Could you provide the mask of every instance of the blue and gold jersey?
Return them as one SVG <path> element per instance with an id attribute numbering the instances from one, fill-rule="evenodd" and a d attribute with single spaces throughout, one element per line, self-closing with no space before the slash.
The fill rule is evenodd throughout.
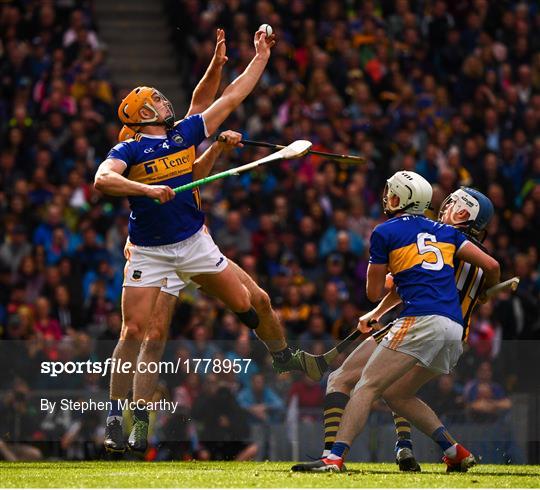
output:
<path id="1" fill-rule="evenodd" d="M 482 269 L 466 262 L 456 259 L 454 263 L 455 273 L 455 281 L 461 306 L 464 327 L 462 339 L 466 341 L 468 337 L 472 314 L 477 304 L 485 282 L 485 276 Z M 372 335 L 379 344 L 392 326 L 392 321 Z"/>
<path id="2" fill-rule="evenodd" d="M 114 146 L 106 157 L 122 160 L 127 166 L 123 175 L 130 180 L 146 184 L 167 185 L 172 188 L 192 182 L 192 169 L 196 158 L 195 149 L 207 136 L 202 115 L 196 114 L 181 121 L 164 136 L 137 135 L 136 139 L 129 139 Z M 153 200 L 143 196 L 129 196 L 131 211 L 129 222 L 129 237 L 133 244 L 143 246 L 157 246 L 179 242 L 195 234 L 203 225 L 204 215 L 200 208 L 200 199 L 198 189 L 177 194 L 174 199 L 164 204 L 157 204 Z"/>
<path id="3" fill-rule="evenodd" d="M 454 254 L 468 239 L 456 228 L 426 218 L 422 216 L 406 214 L 389 220 L 375 228 L 371 236 L 370 263 L 387 265 L 394 278 L 398 293 L 402 299 L 404 307 L 399 317 L 409 316 L 442 315 L 463 325 L 463 317 L 454 276 Z"/>

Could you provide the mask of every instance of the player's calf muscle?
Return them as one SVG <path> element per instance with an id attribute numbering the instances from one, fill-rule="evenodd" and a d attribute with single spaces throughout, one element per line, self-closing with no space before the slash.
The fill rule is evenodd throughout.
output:
<path id="1" fill-rule="evenodd" d="M 232 261 L 229 261 L 229 265 L 235 274 L 248 291 L 250 295 L 251 304 L 257 313 L 259 320 L 259 325 L 256 331 L 257 335 L 262 341 L 266 343 L 270 351 L 275 351 L 280 350 L 286 347 L 283 329 L 276 312 L 273 310 L 270 297 L 263 289 L 259 287 L 253 279 L 238 265 Z"/>

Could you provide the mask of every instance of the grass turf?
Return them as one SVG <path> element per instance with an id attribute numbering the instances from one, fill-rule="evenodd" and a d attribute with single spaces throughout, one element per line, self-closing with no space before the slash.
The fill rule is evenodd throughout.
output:
<path id="1" fill-rule="evenodd" d="M 534 488 L 540 486 L 540 466 L 514 466 L 480 465 L 465 474 L 445 474 L 443 464 L 422 464 L 423 473 L 417 474 L 404 474 L 399 472 L 396 465 L 388 463 L 349 463 L 347 473 L 317 474 L 293 473 L 289 471 L 291 463 L 281 462 L 175 462 L 159 463 L 98 461 L 94 462 L 58 462 L 12 463 L 0 462 L 0 487 L 142 487 L 257 487 L 261 488 L 282 487 L 303 487 L 307 488 L 328 487 L 428 487 L 436 488 L 461 487 L 527 487 Z"/>

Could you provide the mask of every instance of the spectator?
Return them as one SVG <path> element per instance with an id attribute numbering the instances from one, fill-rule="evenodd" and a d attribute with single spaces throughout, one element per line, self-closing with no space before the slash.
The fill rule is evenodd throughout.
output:
<path id="1" fill-rule="evenodd" d="M 342 312 L 341 307 L 341 300 L 338 287 L 334 282 L 330 282 L 325 285 L 323 296 L 323 301 L 321 305 L 321 311 L 324 317 L 326 322 L 330 325 L 336 322 L 339 317 L 340 317 Z"/>
<path id="2" fill-rule="evenodd" d="M 338 291 L 338 296 L 340 301 L 347 301 L 350 296 L 351 285 L 348 279 L 348 272 L 351 271 L 346 269 L 346 259 L 343 254 L 333 253 L 326 258 L 326 266 L 325 283 L 331 283 L 335 285 Z M 352 262 L 349 266 L 353 267 Z"/>
<path id="3" fill-rule="evenodd" d="M 488 423 L 497 421 L 502 416 L 511 408 L 512 404 L 511 400 L 507 397 L 502 387 L 492 380 L 493 376 L 492 365 L 488 362 L 482 362 L 477 369 L 475 379 L 465 385 L 464 395 L 467 411 L 472 421 L 479 423 Z"/>
<path id="4" fill-rule="evenodd" d="M 324 268 L 318 256 L 317 245 L 313 242 L 305 242 L 303 245 L 303 251 L 300 256 L 301 258 L 301 266 L 304 277 L 309 281 L 315 283 L 320 283 L 324 274 Z"/>
<path id="5" fill-rule="evenodd" d="M 234 345 L 234 350 L 231 351 L 225 354 L 225 358 L 230 360 L 233 364 L 233 371 L 235 370 L 234 365 L 239 365 L 243 368 L 235 375 L 240 385 L 240 389 L 247 388 L 251 385 L 251 380 L 254 375 L 259 373 L 260 369 L 256 361 L 252 359 L 250 340 L 247 336 L 239 335 Z M 247 359 L 251 359 L 251 363 L 247 364 Z"/>
<path id="6" fill-rule="evenodd" d="M 463 396 L 458 386 L 453 375 L 448 374 L 439 377 L 435 382 L 435 386 L 427 396 L 431 408 L 442 418 L 454 423 L 462 421 L 462 411 L 464 404 Z"/>
<path id="7" fill-rule="evenodd" d="M 334 212 L 333 217 L 333 226 L 327 229 L 321 239 L 320 246 L 320 256 L 325 257 L 332 252 L 337 251 L 338 243 L 338 231 L 345 231 L 349 237 L 350 250 L 357 255 L 361 255 L 363 251 L 364 245 L 361 237 L 355 233 L 348 230 L 347 225 L 347 213 L 343 210 L 339 209 Z"/>
<path id="8" fill-rule="evenodd" d="M 242 224 L 242 218 L 239 212 L 235 211 L 231 211 L 227 215 L 225 227 L 220 230 L 216 233 L 216 242 L 222 250 L 227 251 L 234 249 L 235 255 L 250 252 L 251 248 L 251 237 L 248 231 Z"/>
<path id="9" fill-rule="evenodd" d="M 54 317 L 58 322 L 63 333 L 65 333 L 71 329 L 80 329 L 82 325 L 80 310 L 77 306 L 72 303 L 69 291 L 64 285 L 58 285 L 55 290 L 54 303 Z"/>
<path id="10" fill-rule="evenodd" d="M 286 293 L 284 303 L 278 310 L 281 318 L 285 325 L 286 331 L 294 336 L 299 334 L 305 330 L 311 309 L 310 305 L 303 301 L 301 296 L 299 287 L 295 285 L 290 285 Z"/>
<path id="11" fill-rule="evenodd" d="M 51 309 L 49 300 L 44 297 L 39 297 L 36 301 L 36 309 L 35 332 L 41 334 L 45 339 L 52 340 L 59 340 L 62 338 L 63 334 L 60 324 L 51 314 Z"/>
<path id="12" fill-rule="evenodd" d="M 343 306 L 342 314 L 331 327 L 331 334 L 334 340 L 341 340 L 350 334 L 357 327 L 359 315 L 358 309 L 353 302 L 348 301 Z"/>
<path id="13" fill-rule="evenodd" d="M 23 225 L 14 225 L 12 232 L 5 237 L 5 241 L 0 248 L 0 261 L 11 269 L 13 275 L 19 268 L 19 267 L 23 258 L 31 254 L 32 248 L 31 244 L 27 241 L 27 231 Z"/>
<path id="14" fill-rule="evenodd" d="M 234 396 L 227 387 L 219 385 L 217 377 L 213 374 L 208 376 L 208 381 L 204 386 L 204 391 L 197 401 L 193 408 L 193 417 L 203 425 L 199 435 L 201 443 L 208 448 L 212 459 L 243 461 L 253 459 L 257 452 L 257 445 L 249 441 L 249 427 L 245 424 L 246 416 L 242 409 L 247 407 L 238 404 Z M 262 380 L 264 379 L 260 374 L 253 377 L 258 377 Z M 262 416 L 263 411 L 259 410 Z"/>
<path id="15" fill-rule="evenodd" d="M 294 382 L 290 388 L 288 396 L 289 400 L 296 396 L 298 399 L 298 404 L 300 411 L 300 416 L 303 421 L 316 421 L 320 419 L 320 408 L 323 404 L 324 398 L 324 392 L 320 384 L 312 380 L 307 376 L 303 376 L 300 380 Z"/>
<path id="16" fill-rule="evenodd" d="M 219 351 L 217 347 L 213 342 L 209 340 L 209 330 L 202 325 L 196 325 L 193 330 L 193 339 L 189 345 L 192 358 L 201 359 L 214 359 Z"/>
<path id="17" fill-rule="evenodd" d="M 494 319 L 492 306 L 488 303 L 480 306 L 480 307 L 471 320 L 469 335 L 469 344 L 472 348 L 479 359 L 489 360 L 493 359 L 498 349 L 496 341 L 496 335 L 497 325 Z"/>
<path id="18" fill-rule="evenodd" d="M 16 276 L 16 280 L 23 285 L 25 291 L 24 296 L 24 301 L 31 304 L 36 300 L 40 293 L 40 292 L 44 285 L 44 275 L 38 271 L 36 261 L 34 257 L 30 255 L 27 255 L 21 260 L 18 272 Z"/>
<path id="19" fill-rule="evenodd" d="M 0 421 L 0 435 L 0 454 L 5 461 L 33 461 L 42 459 L 42 452 L 34 445 L 34 439 L 39 427 L 39 416 L 33 408 L 33 404 L 29 402 L 29 390 L 27 385 L 21 379 L 16 379 L 11 390 L 4 394 L 1 406 L 2 417 Z"/>
<path id="20" fill-rule="evenodd" d="M 256 424 L 269 424 L 278 420 L 281 415 L 284 408 L 283 401 L 272 388 L 266 386 L 265 377 L 261 374 L 255 374 L 251 380 L 251 385 L 240 391 L 238 395 L 238 404 L 250 414 L 250 420 Z"/>
<path id="21" fill-rule="evenodd" d="M 324 351 L 327 351 L 332 348 L 334 343 L 332 337 L 327 331 L 327 324 L 324 317 L 320 314 L 314 313 L 309 316 L 306 331 L 300 335 L 299 340 L 300 348 L 308 352 L 312 352 L 313 346 L 316 342 L 320 342 L 324 343 Z"/>

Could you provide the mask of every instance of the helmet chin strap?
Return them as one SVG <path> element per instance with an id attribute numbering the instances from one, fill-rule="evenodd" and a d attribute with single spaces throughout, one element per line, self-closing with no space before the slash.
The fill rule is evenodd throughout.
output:
<path id="1" fill-rule="evenodd" d="M 398 213 L 402 213 L 404 212 L 413 206 L 414 206 L 415 203 L 410 203 L 402 208 L 401 208 L 393 210 L 385 209 L 384 212 L 386 216 L 391 218 L 395 216 Z"/>
<path id="2" fill-rule="evenodd" d="M 169 116 L 164 119 L 164 125 L 165 125 L 167 129 L 173 129 L 175 120 L 175 118 L 174 114 L 170 116 Z"/>
<path id="3" fill-rule="evenodd" d="M 481 242 L 483 242 L 487 234 L 487 230 L 477 230 L 473 228 L 474 220 L 468 220 L 464 222 L 451 225 L 457 228 L 463 228 L 462 232 L 466 235 L 475 239 Z"/>

